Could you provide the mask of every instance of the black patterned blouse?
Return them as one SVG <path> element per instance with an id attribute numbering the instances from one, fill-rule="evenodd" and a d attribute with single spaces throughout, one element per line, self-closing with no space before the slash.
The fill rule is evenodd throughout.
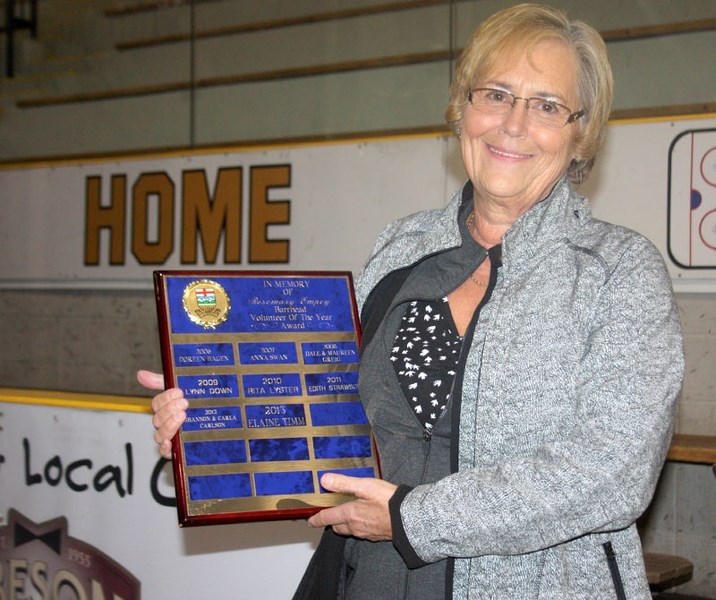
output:
<path id="1" fill-rule="evenodd" d="M 404 394 L 410 406 L 426 432 L 431 433 L 434 425 L 449 401 L 463 339 L 458 334 L 451 315 L 447 298 L 433 301 L 414 301 L 410 303 L 403 318 L 391 352 L 391 360 Z"/>

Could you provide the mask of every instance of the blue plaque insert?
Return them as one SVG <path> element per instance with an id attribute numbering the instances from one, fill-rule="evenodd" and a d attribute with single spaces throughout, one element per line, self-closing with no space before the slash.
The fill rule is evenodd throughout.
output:
<path id="1" fill-rule="evenodd" d="M 207 441 L 185 442 L 184 447 L 186 465 L 201 465 L 241 463 L 246 463 L 246 450 L 244 440 L 227 440 L 225 441 Z"/>
<path id="2" fill-rule="evenodd" d="M 255 375 L 247 374 L 242 376 L 244 394 L 247 398 L 284 396 L 283 397 L 302 396 L 302 387 L 300 375 L 297 373 L 283 373 L 281 374 L 261 374 Z"/>
<path id="3" fill-rule="evenodd" d="M 179 368 L 190 367 L 204 367 L 231 366 L 235 364 L 232 344 L 223 343 L 215 344 L 200 343 L 200 344 L 173 344 L 174 360 L 175 366 Z"/>
<path id="4" fill-rule="evenodd" d="M 242 418 L 240 406 L 220 406 L 216 407 L 210 407 L 190 408 L 186 411 L 188 416 L 182 426 L 182 431 L 193 431 L 200 430 L 204 431 L 213 430 L 242 428 Z"/>
<path id="5" fill-rule="evenodd" d="M 274 495 L 305 494 L 314 492 L 313 476 L 311 471 L 293 471 L 289 472 L 255 473 L 256 494 L 260 496 Z"/>
<path id="6" fill-rule="evenodd" d="M 219 499 L 250 497 L 252 496 L 251 482 L 250 475 L 246 474 L 223 474 L 221 475 L 193 476 L 188 477 L 189 496 L 192 501 Z"/>
<path id="7" fill-rule="evenodd" d="M 370 435 L 358 435 L 356 436 L 333 436 L 313 437 L 314 451 L 316 458 L 323 459 L 354 457 L 370 457 L 372 452 Z"/>
<path id="8" fill-rule="evenodd" d="M 350 291 L 345 278 L 335 277 L 299 276 L 300 277 L 242 275 L 241 277 L 226 277 L 216 278 L 231 300 L 231 306 L 239 306 L 241 310 L 230 310 L 225 321 L 217 324 L 208 330 L 191 320 L 183 308 L 182 297 L 187 286 L 197 281 L 196 277 L 182 276 L 169 277 L 165 282 L 171 322 L 171 334 L 191 333 L 214 334 L 221 333 L 302 332 L 355 332 Z"/>
<path id="9" fill-rule="evenodd" d="M 305 410 L 303 404 L 271 404 L 269 405 L 251 405 L 245 407 L 247 424 L 247 428 L 299 427 L 306 426 Z"/>
<path id="10" fill-rule="evenodd" d="M 360 402 L 356 401 L 350 401 L 352 402 L 316 403 L 310 405 L 311 422 L 313 426 L 359 425 L 368 425 L 368 419 Z"/>
<path id="11" fill-rule="evenodd" d="M 307 342 L 302 344 L 302 351 L 305 364 L 354 364 L 358 363 L 359 357 L 357 342 Z"/>
<path id="12" fill-rule="evenodd" d="M 189 400 L 193 399 L 214 398 L 225 398 L 238 397 L 239 394 L 236 375 L 181 375 L 177 377 L 177 385 L 183 390 L 185 397 Z"/>
<path id="13" fill-rule="evenodd" d="M 319 482 L 323 475 L 327 473 L 336 473 L 353 477 L 376 477 L 375 470 L 371 467 L 365 467 L 362 468 L 334 469 L 318 471 Z M 322 487 L 319 483 L 320 491 L 322 493 L 334 493 Z"/>
<path id="14" fill-rule="evenodd" d="M 307 391 L 309 395 L 326 395 L 349 394 L 358 394 L 358 371 L 351 371 L 349 372 L 313 373 L 308 373 L 305 375 Z"/>
<path id="15" fill-rule="evenodd" d="M 238 343 L 240 362 L 245 365 L 278 364 L 296 364 L 298 359 L 295 342 L 272 342 L 260 343 L 248 342 L 246 343 Z"/>
<path id="16" fill-rule="evenodd" d="M 274 438 L 260 439 L 255 439 L 249 440 L 250 454 L 252 462 L 267 462 L 284 461 L 309 460 L 308 442 L 306 438 Z"/>

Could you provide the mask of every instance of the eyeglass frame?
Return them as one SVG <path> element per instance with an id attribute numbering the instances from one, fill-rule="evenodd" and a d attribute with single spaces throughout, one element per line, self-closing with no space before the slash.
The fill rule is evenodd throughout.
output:
<path id="1" fill-rule="evenodd" d="M 517 100 L 525 100 L 525 110 L 529 112 L 530 106 L 530 102 L 536 100 L 549 103 L 566 109 L 570 113 L 565 122 L 560 127 L 564 127 L 575 122 L 585 115 L 585 111 L 582 109 L 573 112 L 571 108 L 558 102 L 541 97 L 531 97 L 527 98 L 517 96 L 508 91 L 489 87 L 478 87 L 468 90 L 467 95 L 468 102 L 471 106 L 475 107 L 472 101 L 473 92 L 482 91 L 494 91 L 512 97 L 512 101 L 509 106 L 514 109 Z"/>

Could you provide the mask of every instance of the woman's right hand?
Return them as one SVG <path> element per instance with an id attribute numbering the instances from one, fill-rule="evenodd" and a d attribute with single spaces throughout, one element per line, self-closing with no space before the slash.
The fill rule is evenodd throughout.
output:
<path id="1" fill-rule="evenodd" d="M 152 399 L 151 405 L 153 413 L 152 423 L 155 429 L 154 438 L 159 446 L 160 454 L 167 459 L 171 458 L 172 440 L 186 418 L 186 410 L 189 406 L 189 402 L 184 398 L 182 390 L 178 388 L 171 388 L 164 391 L 164 380 L 162 374 L 141 370 L 137 372 L 137 381 L 145 387 L 152 390 L 163 390 Z"/>

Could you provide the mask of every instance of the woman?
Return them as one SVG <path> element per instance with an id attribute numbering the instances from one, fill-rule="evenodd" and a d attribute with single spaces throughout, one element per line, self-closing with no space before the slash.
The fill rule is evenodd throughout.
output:
<path id="1" fill-rule="evenodd" d="M 584 181 L 602 144 L 611 103 L 612 81 L 604 43 L 593 29 L 543 5 L 519 5 L 492 16 L 474 33 L 457 65 L 446 118 L 458 137 L 469 181 L 444 209 L 420 213 L 392 223 L 380 236 L 356 286 L 363 326 L 359 392 L 377 439 L 384 479 L 377 480 L 325 475 L 324 488 L 354 494 L 357 500 L 316 513 L 308 523 L 327 529 L 296 598 L 517 599 L 650 598 L 635 520 L 647 508 L 667 451 L 683 369 L 680 327 L 667 273 L 657 250 L 639 234 L 592 219 L 586 200 L 571 191 L 570 182 Z M 153 399 L 155 438 L 166 455 L 187 404 L 177 390 L 167 390 Z M 161 389 L 161 379 L 141 372 L 140 382 Z"/>

